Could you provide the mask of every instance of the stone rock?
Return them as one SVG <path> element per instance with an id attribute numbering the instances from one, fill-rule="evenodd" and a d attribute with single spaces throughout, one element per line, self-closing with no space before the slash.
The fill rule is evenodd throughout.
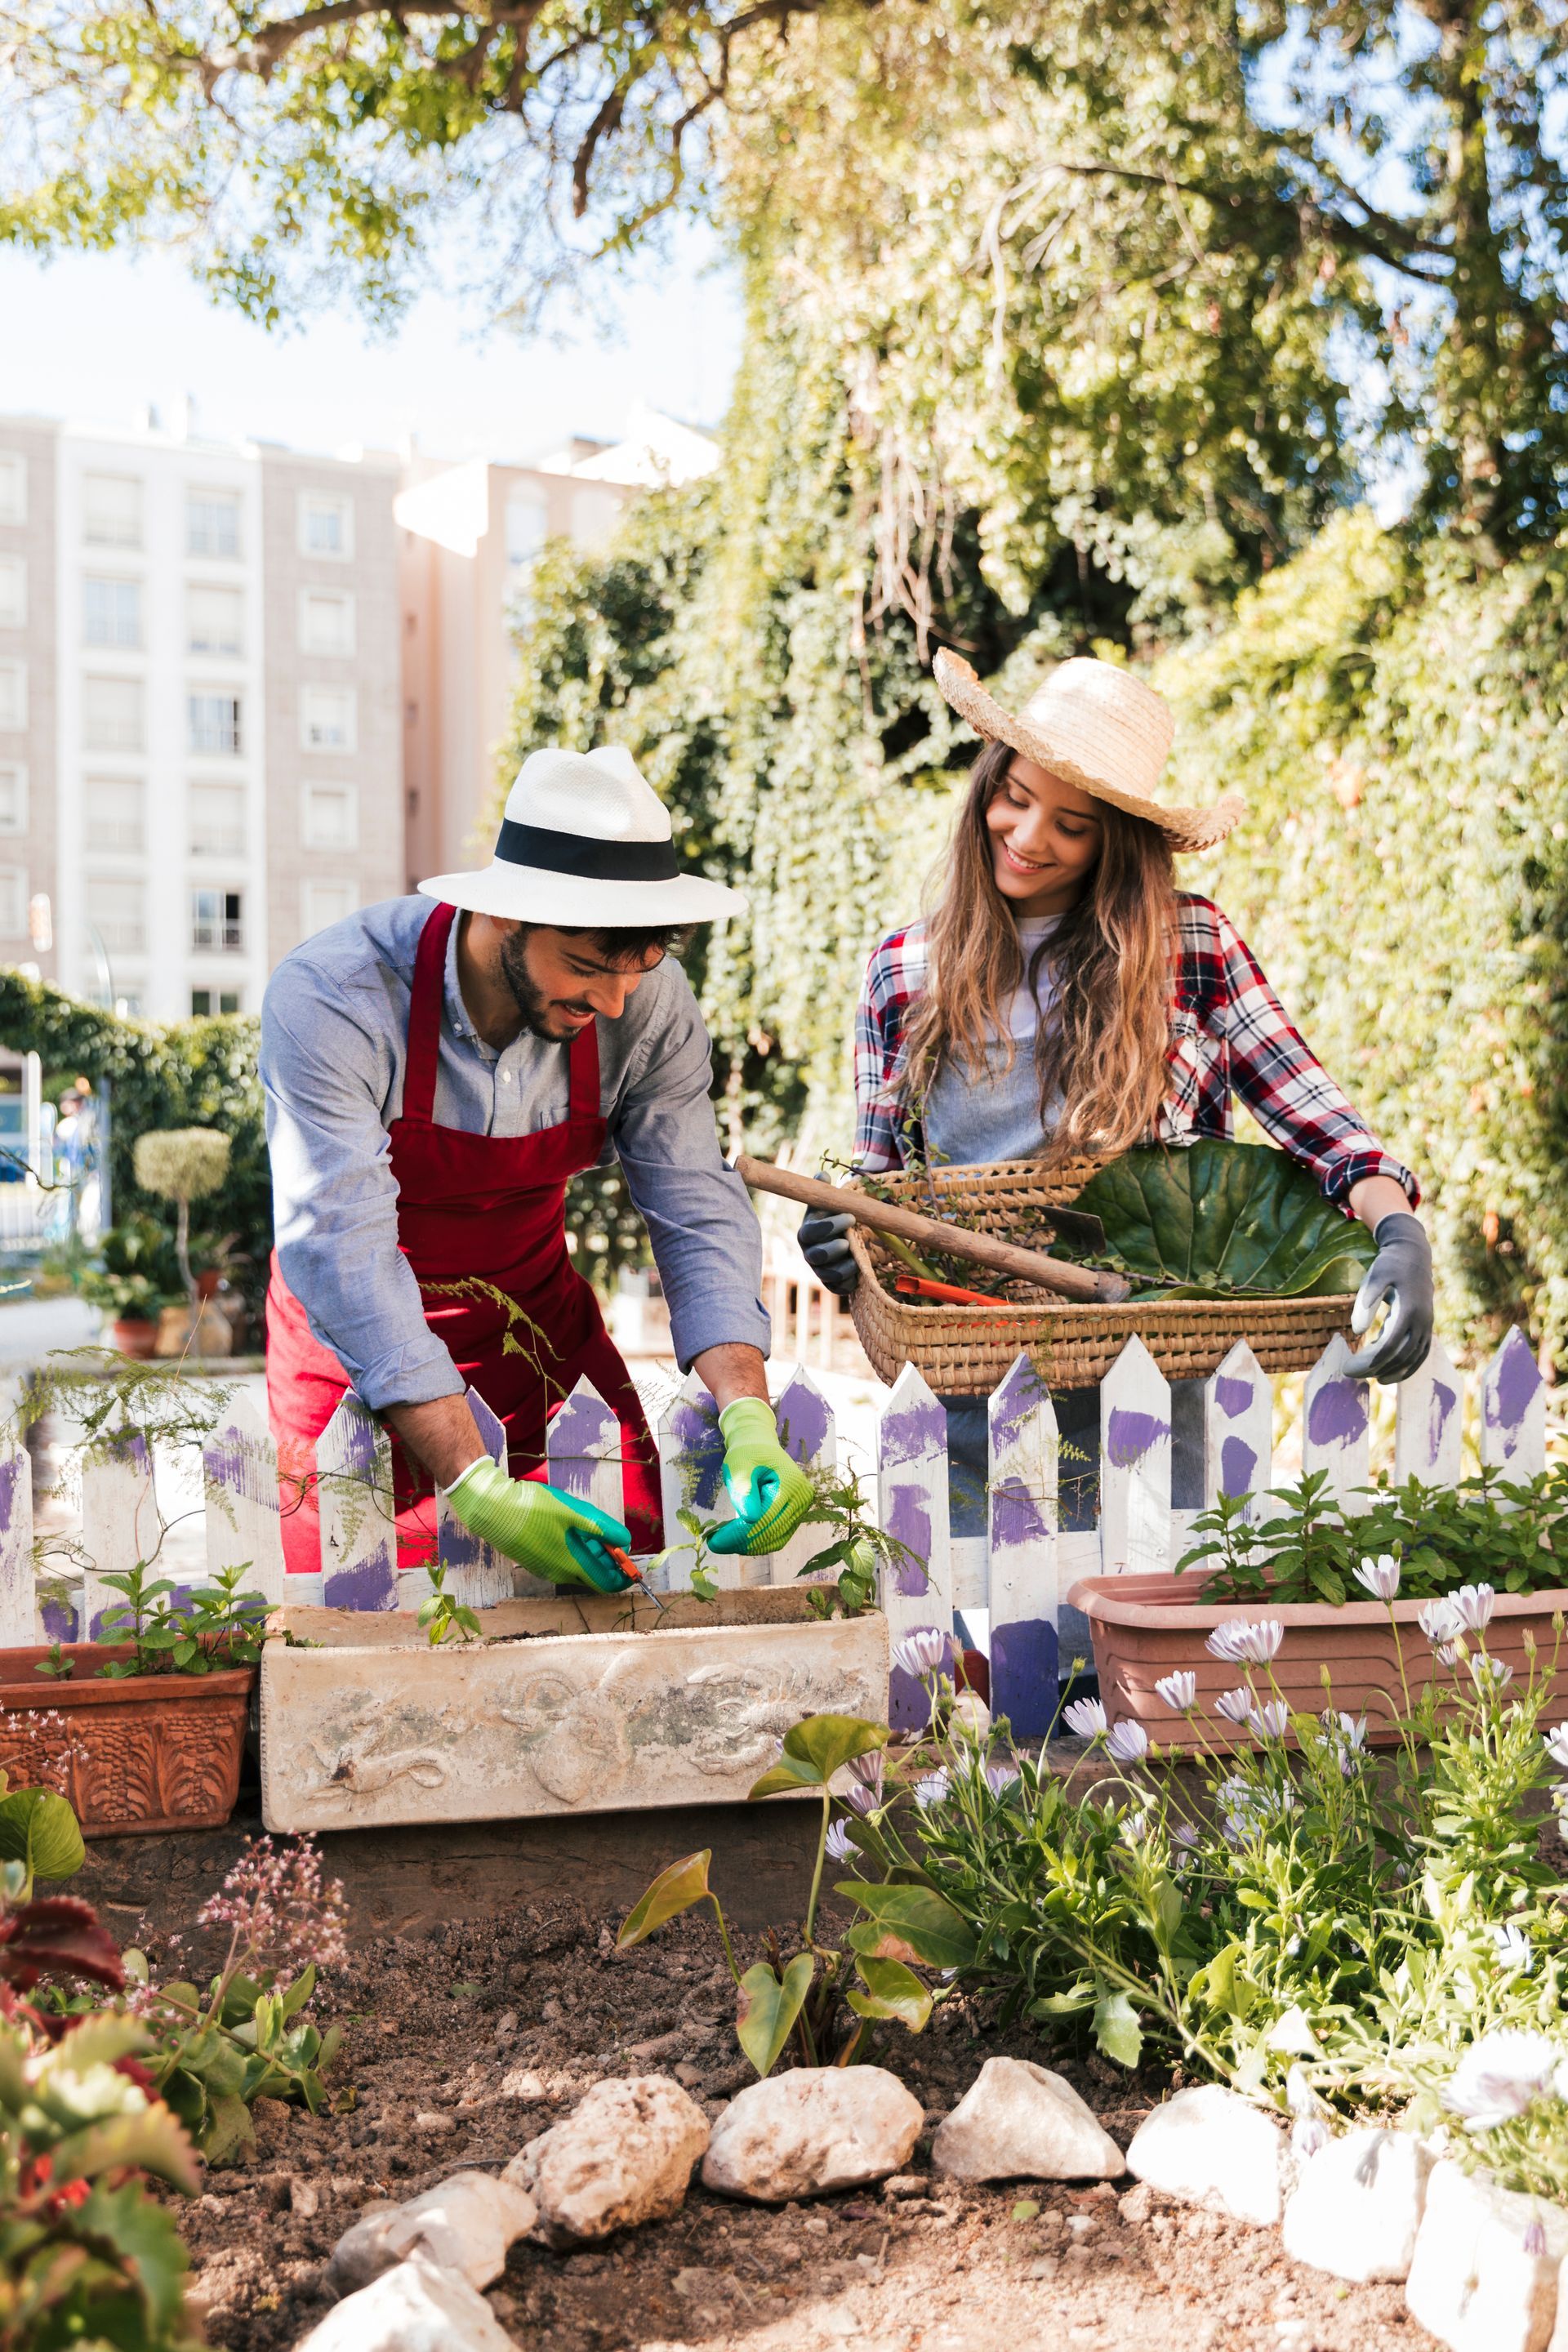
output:
<path id="1" fill-rule="evenodd" d="M 1153 2189 L 1179 2200 L 1200 2202 L 1211 2199 L 1235 2218 L 1267 2227 L 1279 2223 L 1281 2206 L 1279 2131 L 1259 2110 L 1239 2095 L 1219 2085 L 1208 2084 L 1184 2089 L 1152 2111 L 1137 2131 L 1127 2153 L 1126 2168 Z"/>
<path id="2" fill-rule="evenodd" d="M 1405 2303 L 1415 2319 L 1453 2352 L 1544 2352 L 1568 2343 L 1568 2330 L 1558 2325 L 1559 2274 L 1568 2252 L 1568 2210 L 1546 2201 L 1503 2189 L 1489 2179 L 1467 2174 L 1451 2158 L 1436 2162 L 1428 2179 L 1425 2208 L 1405 2289 Z M 1527 2234 L 1538 2223 L 1545 2240 L 1542 2252 L 1527 2252 Z"/>
<path id="3" fill-rule="evenodd" d="M 1305 2164 L 1284 2211 L 1283 2242 L 1286 2252 L 1308 2265 L 1355 2283 L 1403 2281 L 1409 2273 L 1433 2159 L 1422 2142 L 1413 2133 L 1362 2127 L 1329 2143 Z"/>
<path id="4" fill-rule="evenodd" d="M 386 2272 L 367 2287 L 339 2303 L 298 2345 L 295 2352 L 514 2352 L 512 2342 L 481 2295 L 459 2274 L 416 2256 Z"/>
<path id="5" fill-rule="evenodd" d="M 1061 2076 L 1031 2062 L 999 2057 L 987 2060 L 974 2084 L 937 2130 L 931 2157 L 934 2170 L 971 2183 L 1022 2178 L 1040 2179 L 1115 2179 L 1126 2172 L 1125 2158 L 1084 2102 Z"/>
<path id="6" fill-rule="evenodd" d="M 703 2185 L 720 2194 L 776 2204 L 877 2181 L 899 2172 L 913 2152 L 924 2121 L 921 2105 L 893 2074 L 871 2064 L 847 2068 L 798 2069 L 752 2084 L 737 2095 L 715 2124 L 702 2171 Z"/>
<path id="7" fill-rule="evenodd" d="M 327 2282 L 339 2295 L 359 2289 L 399 2263 L 420 2254 L 440 2267 L 461 2273 L 475 2289 L 481 2289 L 502 2273 L 510 2242 L 534 2229 L 538 2212 L 533 2199 L 510 2181 L 476 2171 L 462 2171 L 403 2204 L 379 2203 L 361 2215 L 339 2241 L 328 2263 Z"/>
<path id="8" fill-rule="evenodd" d="M 675 2214 L 685 2199 L 692 2170 L 710 2143 L 708 2120 L 683 2088 L 664 2075 L 605 2080 L 591 2088 L 572 2114 L 531 2143 L 505 2168 L 502 2180 L 531 2194 L 539 2210 L 533 2236 L 554 2247 L 606 2237 L 616 2230 Z"/>

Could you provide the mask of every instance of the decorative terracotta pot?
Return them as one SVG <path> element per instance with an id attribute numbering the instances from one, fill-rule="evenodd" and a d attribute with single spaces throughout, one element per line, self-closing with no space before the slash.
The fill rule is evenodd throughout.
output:
<path id="1" fill-rule="evenodd" d="M 154 1355 L 158 1335 L 158 1325 L 146 1318 L 120 1318 L 111 1325 L 111 1337 L 115 1348 L 127 1357 L 141 1360 L 150 1360 Z"/>
<path id="2" fill-rule="evenodd" d="M 234 1332 L 232 1323 L 215 1300 L 202 1300 L 196 1308 L 186 1303 L 164 1307 L 156 1331 L 154 1353 L 160 1358 L 198 1357 L 203 1359 L 226 1357 L 234 1351 Z"/>
<path id="3" fill-rule="evenodd" d="M 1210 1633 L 1226 1620 L 1271 1618 L 1283 1623 L 1284 1639 L 1268 1672 L 1293 1712 L 1319 1714 L 1331 1703 L 1322 1686 L 1322 1668 L 1329 1668 L 1335 1708 L 1367 1717 L 1369 1743 L 1384 1747 L 1396 1744 L 1406 1682 L 1413 1703 L 1427 1686 L 1447 1690 L 1468 1670 L 1441 1667 L 1416 1621 L 1424 1600 L 1395 1601 L 1396 1641 L 1386 1607 L 1371 1600 L 1343 1604 L 1269 1602 L 1265 1597 L 1208 1604 L 1194 1599 L 1199 1578 L 1168 1574 L 1095 1576 L 1077 1581 L 1066 1598 L 1089 1617 L 1101 1699 L 1110 1724 L 1135 1718 L 1163 1748 L 1189 1752 L 1205 1745 L 1218 1753 L 1255 1745 L 1249 1733 L 1214 1713 L 1214 1699 L 1244 1681 L 1242 1667 L 1211 1656 L 1205 1644 Z M 1552 1671 L 1552 1691 L 1559 1704 L 1568 1704 L 1568 1637 L 1559 1644 L 1552 1616 L 1568 1617 L 1568 1590 L 1498 1596 L 1485 1639 L 1489 1655 L 1507 1664 L 1521 1683 L 1530 1671 L 1525 1635 L 1532 1636 L 1540 1662 Z M 1184 1668 L 1196 1675 L 1199 1717 L 1195 1727 L 1167 1706 L 1153 1688 L 1158 1679 Z M 1268 1674 L 1253 1669 L 1255 1686 L 1268 1696 Z"/>
<path id="4" fill-rule="evenodd" d="M 129 1832 L 220 1827 L 227 1821 L 237 1800 L 250 1695 L 257 1676 L 253 1667 L 216 1671 L 205 1676 L 162 1675 L 100 1680 L 97 1669 L 129 1654 L 124 1646 L 68 1643 L 63 1654 L 76 1662 L 70 1680 L 42 1676 L 35 1669 L 51 1654 L 44 1645 L 0 1651 L 0 1764 L 15 1786 L 47 1786 L 68 1797 L 88 1838 Z"/>

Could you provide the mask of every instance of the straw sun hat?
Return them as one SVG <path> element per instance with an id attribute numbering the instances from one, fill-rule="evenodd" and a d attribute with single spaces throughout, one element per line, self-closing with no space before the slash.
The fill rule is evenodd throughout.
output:
<path id="1" fill-rule="evenodd" d="M 1178 803 L 1161 792 L 1160 780 L 1174 734 L 1172 713 L 1163 698 L 1117 665 L 1088 657 L 1072 657 L 1055 667 L 1016 715 L 1007 710 L 983 687 L 971 665 L 944 648 L 935 657 L 934 675 L 948 704 L 985 740 L 1004 742 L 1054 775 L 1091 795 L 1163 829 L 1177 850 L 1198 850 L 1217 844 L 1232 830 L 1246 810 L 1241 797 L 1228 793 L 1205 808 Z"/>

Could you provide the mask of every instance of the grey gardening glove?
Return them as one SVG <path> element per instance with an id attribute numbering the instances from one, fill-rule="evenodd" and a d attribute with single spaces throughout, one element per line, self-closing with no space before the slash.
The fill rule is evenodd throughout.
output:
<path id="1" fill-rule="evenodd" d="M 1424 1363 L 1432 1343 L 1435 1317 L 1434 1280 L 1430 1245 L 1421 1223 L 1410 1213 L 1392 1213 L 1382 1219 L 1373 1233 L 1377 1253 L 1358 1293 L 1351 1324 L 1357 1335 L 1365 1331 L 1385 1300 L 1390 1309 L 1382 1332 L 1371 1348 L 1347 1356 L 1345 1369 L 1352 1376 L 1392 1385 L 1407 1378 Z"/>
<path id="2" fill-rule="evenodd" d="M 808 1211 L 799 1226 L 797 1238 L 807 1265 L 827 1289 L 838 1296 L 848 1297 L 856 1288 L 860 1276 L 847 1237 L 854 1220 L 847 1213 L 833 1214 L 815 1209 Z"/>

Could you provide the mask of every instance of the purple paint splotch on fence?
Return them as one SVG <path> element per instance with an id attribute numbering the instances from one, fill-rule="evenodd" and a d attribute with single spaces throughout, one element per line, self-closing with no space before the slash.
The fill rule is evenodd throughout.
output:
<path id="1" fill-rule="evenodd" d="M 1047 1386 L 1034 1367 L 1026 1360 L 1014 1364 L 993 1398 L 990 1419 L 993 1446 L 996 1454 L 1005 1454 L 1019 1441 L 1029 1417 L 1050 1400 Z"/>
<path id="2" fill-rule="evenodd" d="M 1253 1400 L 1253 1384 L 1248 1381 L 1238 1379 L 1222 1373 L 1215 1376 L 1214 1386 L 1215 1402 L 1227 1419 L 1239 1419 L 1249 1408 Z"/>
<path id="3" fill-rule="evenodd" d="M 717 1407 L 710 1396 L 679 1399 L 670 1411 L 669 1426 L 680 1454 L 685 1501 L 695 1509 L 710 1510 L 716 1507 L 720 1493 L 724 1451 L 723 1434 L 719 1425 Z"/>
<path id="4" fill-rule="evenodd" d="M 914 1600 L 922 1597 L 930 1588 L 926 1567 L 931 1552 L 932 1534 L 929 1500 L 917 1486 L 901 1484 L 894 1488 L 887 1517 L 887 1532 L 908 1549 L 898 1556 L 894 1581 L 899 1595 Z"/>
<path id="5" fill-rule="evenodd" d="M 1170 1436 L 1170 1423 L 1147 1412 L 1115 1407 L 1110 1413 L 1105 1443 L 1107 1458 L 1113 1466 L 1121 1469 L 1132 1468 L 1160 1443 Z"/>
<path id="6" fill-rule="evenodd" d="M 947 1438 L 946 1416 L 940 1403 L 932 1398 L 889 1410 L 882 1420 L 880 1441 L 880 1459 L 884 1470 L 936 1454 L 945 1455 Z"/>
<path id="7" fill-rule="evenodd" d="M 12 1528 L 18 1495 L 18 1480 L 27 1474 L 27 1457 L 23 1454 L 14 1452 L 0 1459 L 0 1538 L 10 1533 Z"/>
<path id="8" fill-rule="evenodd" d="M 606 1404 L 596 1398 L 574 1393 L 561 1407 L 549 1426 L 547 1440 L 549 1483 L 578 1497 L 588 1498 L 598 1463 L 597 1450 L 608 1433 L 618 1447 L 618 1422 Z"/>
<path id="9" fill-rule="evenodd" d="M 1483 1382 L 1483 1412 L 1489 1453 L 1494 1460 L 1507 1465 L 1518 1451 L 1528 1421 L 1543 1384 L 1542 1374 L 1522 1332 L 1515 1326 L 1500 1349 Z"/>
<path id="10" fill-rule="evenodd" d="M 1307 1415 L 1307 1433 L 1310 1442 L 1318 1446 L 1348 1445 L 1356 1443 L 1368 1429 L 1368 1408 L 1364 1383 L 1352 1380 L 1333 1380 L 1325 1382 L 1311 1398 Z"/>
<path id="11" fill-rule="evenodd" d="M 326 1607 L 367 1612 L 393 1611 L 397 1605 L 396 1572 L 390 1545 L 385 1543 L 351 1567 L 326 1572 L 322 1595 Z"/>
<path id="12" fill-rule="evenodd" d="M 994 1716 L 1006 1716 L 1016 1738 L 1043 1738 L 1049 1730 L 1058 1706 L 1059 1644 L 1057 1628 L 1047 1620 L 1019 1620 L 993 1625 L 991 1658 L 991 1705 Z"/>
<path id="13" fill-rule="evenodd" d="M 1035 1496 L 1020 1476 L 1009 1475 L 994 1483 L 990 1499 L 990 1538 L 994 1550 L 1012 1549 L 1050 1539 L 1051 1529 Z"/>
<path id="14" fill-rule="evenodd" d="M 1249 1493 L 1257 1472 L 1258 1457 L 1255 1450 L 1236 1435 L 1225 1437 L 1221 1451 L 1221 1490 L 1226 1496 L 1237 1497 Z"/>
<path id="15" fill-rule="evenodd" d="M 779 1400 L 778 1421 L 784 1448 L 795 1462 L 805 1466 L 816 1460 L 825 1450 L 828 1426 L 827 1403 L 814 1388 L 797 1378 L 792 1380 Z"/>

